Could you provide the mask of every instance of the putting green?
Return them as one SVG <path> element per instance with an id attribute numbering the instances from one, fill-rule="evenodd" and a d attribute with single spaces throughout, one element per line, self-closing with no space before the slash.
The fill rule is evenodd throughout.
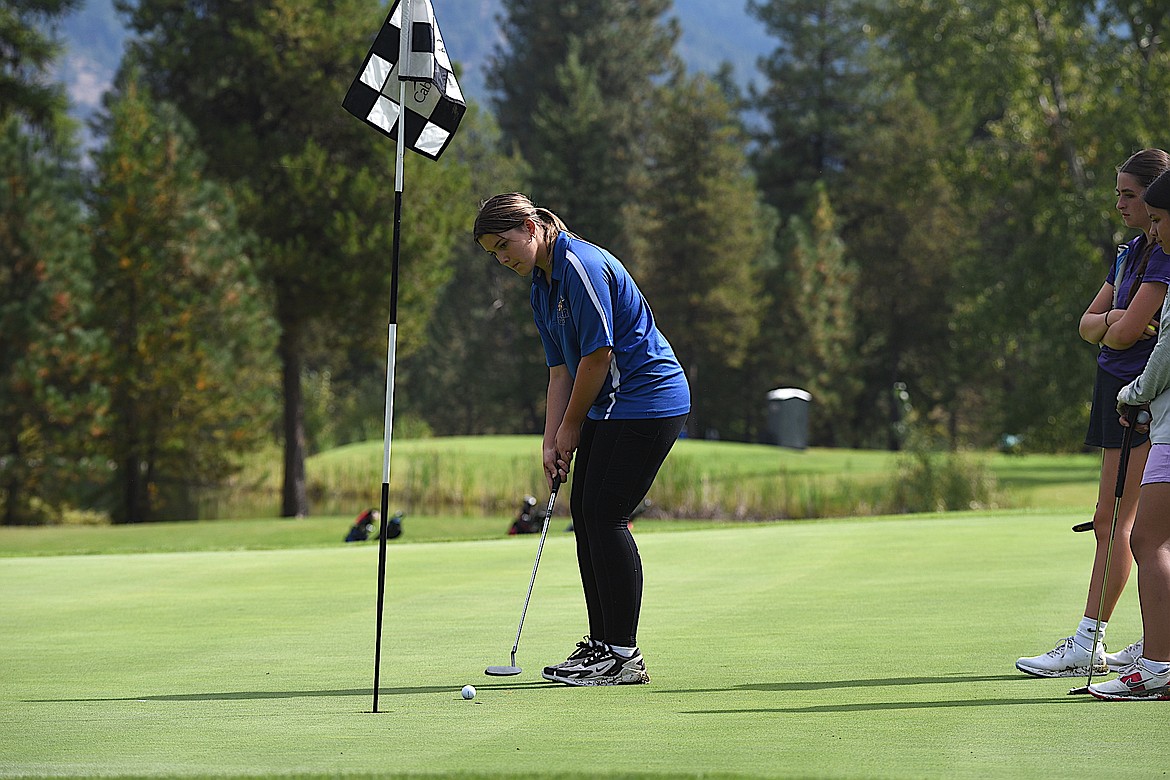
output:
<path id="1" fill-rule="evenodd" d="M 1068 777 L 1095 766 L 1114 777 L 1163 775 L 1167 763 L 1160 754 L 1170 710 L 1158 704 L 1110 704 L 1066 694 L 1083 680 L 1036 680 L 1014 672 L 1014 658 L 1047 650 L 1074 626 L 1083 602 L 1091 539 L 1067 530 L 1081 515 L 1018 513 L 791 523 L 640 535 L 647 583 L 640 640 L 653 681 L 647 686 L 583 690 L 548 684 L 538 677 L 541 665 L 563 658 L 586 628 L 570 536 L 549 537 L 517 658 L 525 673 L 515 678 L 485 678 L 484 666 L 508 663 L 537 538 L 394 546 L 390 550 L 380 710 L 370 713 L 377 553 L 373 546 L 267 551 L 0 558 L 0 776 L 219 776 L 336 775 L 771 777 Z M 1125 645 L 1141 632 L 1133 582 L 1110 626 L 1110 645 Z M 459 697 L 466 682 L 480 691 L 472 702 Z"/>

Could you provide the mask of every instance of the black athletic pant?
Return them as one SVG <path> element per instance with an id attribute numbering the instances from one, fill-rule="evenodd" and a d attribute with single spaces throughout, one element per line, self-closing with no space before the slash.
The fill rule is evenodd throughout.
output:
<path id="1" fill-rule="evenodd" d="M 589 620 L 589 634 L 593 639 L 619 646 L 635 646 L 643 585 L 643 572 L 638 550 L 628 526 L 630 515 L 646 496 L 663 462 L 683 428 L 687 415 L 655 419 L 585 421 L 573 468 L 574 475 L 571 499 L 571 510 L 577 545 L 577 552 Z"/>

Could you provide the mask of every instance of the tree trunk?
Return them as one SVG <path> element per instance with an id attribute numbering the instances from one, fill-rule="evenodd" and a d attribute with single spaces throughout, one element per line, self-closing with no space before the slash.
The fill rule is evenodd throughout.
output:
<path id="1" fill-rule="evenodd" d="M 282 367 L 284 455 L 284 463 L 281 506 L 281 517 L 306 517 L 309 513 L 305 473 L 305 437 L 302 393 L 301 388 L 302 358 L 302 333 L 300 323 L 282 317 L 281 332 L 278 349 Z"/>
<path id="2" fill-rule="evenodd" d="M 141 475 L 141 463 L 137 455 L 132 452 L 125 457 L 122 464 L 122 504 L 120 517 L 116 518 L 116 522 L 127 523 L 136 523 L 142 520 L 138 513 L 141 501 L 142 484 Z"/>
<path id="3" fill-rule="evenodd" d="M 5 502 L 3 519 L 0 524 L 7 525 L 15 525 L 17 521 L 17 509 L 21 495 L 21 488 L 19 474 L 19 465 L 23 456 L 21 450 L 17 430 L 12 430 L 9 435 L 9 443 L 6 451 L 13 463 L 11 477 L 6 486 L 5 493 L 6 498 Z"/>
<path id="4" fill-rule="evenodd" d="M 144 511 L 147 505 L 145 495 L 147 488 L 143 472 L 144 423 L 138 412 L 138 407 L 120 391 L 114 407 L 120 410 L 119 417 L 120 440 L 122 444 L 119 477 L 121 492 L 121 505 L 115 513 L 114 523 L 137 523 L 145 521 Z"/>

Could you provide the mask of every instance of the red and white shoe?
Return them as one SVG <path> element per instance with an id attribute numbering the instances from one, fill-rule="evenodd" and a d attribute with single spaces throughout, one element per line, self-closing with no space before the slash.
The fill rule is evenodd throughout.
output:
<path id="1" fill-rule="evenodd" d="M 1119 671 L 1116 679 L 1091 685 L 1088 689 L 1089 693 L 1098 699 L 1114 701 L 1147 701 L 1170 700 L 1170 672 L 1159 674 L 1151 673 L 1140 659 Z"/>

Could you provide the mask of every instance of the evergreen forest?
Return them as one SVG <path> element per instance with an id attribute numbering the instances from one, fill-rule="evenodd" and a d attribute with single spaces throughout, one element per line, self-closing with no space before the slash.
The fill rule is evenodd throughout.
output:
<path id="1" fill-rule="evenodd" d="M 1082 448 L 1097 350 L 1077 337 L 1077 320 L 1102 285 L 1118 244 L 1132 238 L 1115 210 L 1116 168 L 1138 149 L 1170 146 L 1170 6 L 1159 0 L 749 0 L 745 10 L 766 29 L 770 48 L 748 86 L 727 64 L 699 72 L 683 61 L 672 0 L 503 0 L 484 75 L 487 99 L 473 100 L 450 148 L 437 163 L 413 154 L 405 160 L 394 428 L 396 437 L 539 433 L 548 374 L 528 304 L 528 284 L 494 263 L 470 237 L 477 205 L 497 192 L 521 191 L 560 215 L 574 232 L 611 250 L 633 272 L 689 375 L 693 398 L 688 437 L 766 443 L 768 391 L 799 387 L 812 395 L 810 442 L 817 447 L 899 450 L 914 438 L 938 450 L 1013 448 L 1026 452 L 1071 452 Z M 63 47 L 56 26 L 81 0 L 19 0 L 0 10 L 0 524 L 42 523 L 70 507 L 96 511 L 121 524 L 169 518 L 187 490 L 226 479 L 244 456 L 269 447 L 283 453 L 281 514 L 307 514 L 303 463 L 312 453 L 383 436 L 395 146 L 340 109 L 342 100 L 387 12 L 373 0 L 119 0 L 115 6 L 130 35 L 113 85 L 87 128 L 70 118 L 65 87 L 49 78 Z M 440 29 L 445 0 L 433 0 Z"/>

